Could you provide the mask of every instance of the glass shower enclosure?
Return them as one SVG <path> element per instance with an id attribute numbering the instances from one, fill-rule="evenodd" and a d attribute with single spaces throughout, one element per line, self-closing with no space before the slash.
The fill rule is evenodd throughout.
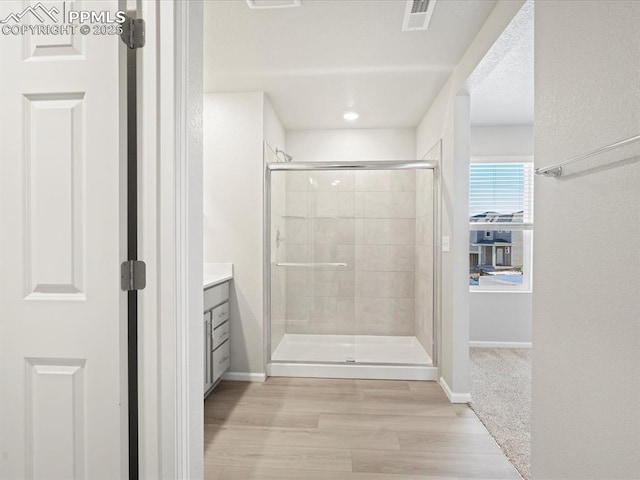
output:
<path id="1" fill-rule="evenodd" d="M 266 164 L 265 187 L 265 222 L 266 258 L 265 263 L 268 371 L 270 375 L 329 376 L 412 379 L 432 379 L 435 363 L 437 357 L 439 261 L 437 245 L 439 198 L 435 160 L 406 162 L 311 162 L 275 162 Z M 365 366 L 374 367 L 367 372 L 353 370 Z"/>

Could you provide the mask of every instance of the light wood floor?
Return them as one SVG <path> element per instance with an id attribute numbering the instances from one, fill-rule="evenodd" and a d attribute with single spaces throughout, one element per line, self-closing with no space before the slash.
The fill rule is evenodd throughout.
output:
<path id="1" fill-rule="evenodd" d="M 285 378 L 271 377 L 264 383 L 222 382 L 205 401 L 205 480 L 357 480 L 520 479 L 519 475 L 499 449 L 475 415 L 466 405 L 451 405 L 438 385 L 433 382 Z"/>

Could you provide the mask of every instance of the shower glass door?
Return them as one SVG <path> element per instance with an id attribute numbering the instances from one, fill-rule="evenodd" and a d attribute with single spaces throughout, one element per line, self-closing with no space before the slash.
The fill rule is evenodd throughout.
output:
<path id="1" fill-rule="evenodd" d="M 271 360 L 279 362 L 296 362 L 345 363 L 355 362 L 355 257 L 356 213 L 354 181 L 355 171 L 271 171 L 270 208 L 270 231 L 271 243 L 270 274 L 271 327 L 270 336 Z"/>
<path id="2" fill-rule="evenodd" d="M 270 363 L 313 363 L 424 366 L 434 365 L 437 341 L 439 249 L 437 249 L 439 196 L 433 165 L 438 163 L 435 157 L 427 161 L 405 162 L 374 162 L 367 164 L 335 163 L 286 163 L 270 164 L 267 171 L 268 227 L 270 233 L 268 275 Z"/>

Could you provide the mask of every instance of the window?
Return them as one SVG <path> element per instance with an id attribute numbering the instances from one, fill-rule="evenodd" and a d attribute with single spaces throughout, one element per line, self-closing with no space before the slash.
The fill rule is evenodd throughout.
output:
<path id="1" fill-rule="evenodd" d="M 470 168 L 470 202 L 469 282 L 471 291 L 531 291 L 531 264 L 533 213 L 533 163 L 471 163 Z"/>

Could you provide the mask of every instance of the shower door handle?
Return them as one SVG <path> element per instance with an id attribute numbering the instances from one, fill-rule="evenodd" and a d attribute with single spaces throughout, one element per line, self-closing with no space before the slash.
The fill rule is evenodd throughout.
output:
<path id="1" fill-rule="evenodd" d="M 347 263 L 338 262 L 334 263 L 310 263 L 288 262 L 284 262 L 282 263 L 276 263 L 276 266 L 287 267 L 325 267 L 329 266 L 338 267 L 346 267 Z"/>

